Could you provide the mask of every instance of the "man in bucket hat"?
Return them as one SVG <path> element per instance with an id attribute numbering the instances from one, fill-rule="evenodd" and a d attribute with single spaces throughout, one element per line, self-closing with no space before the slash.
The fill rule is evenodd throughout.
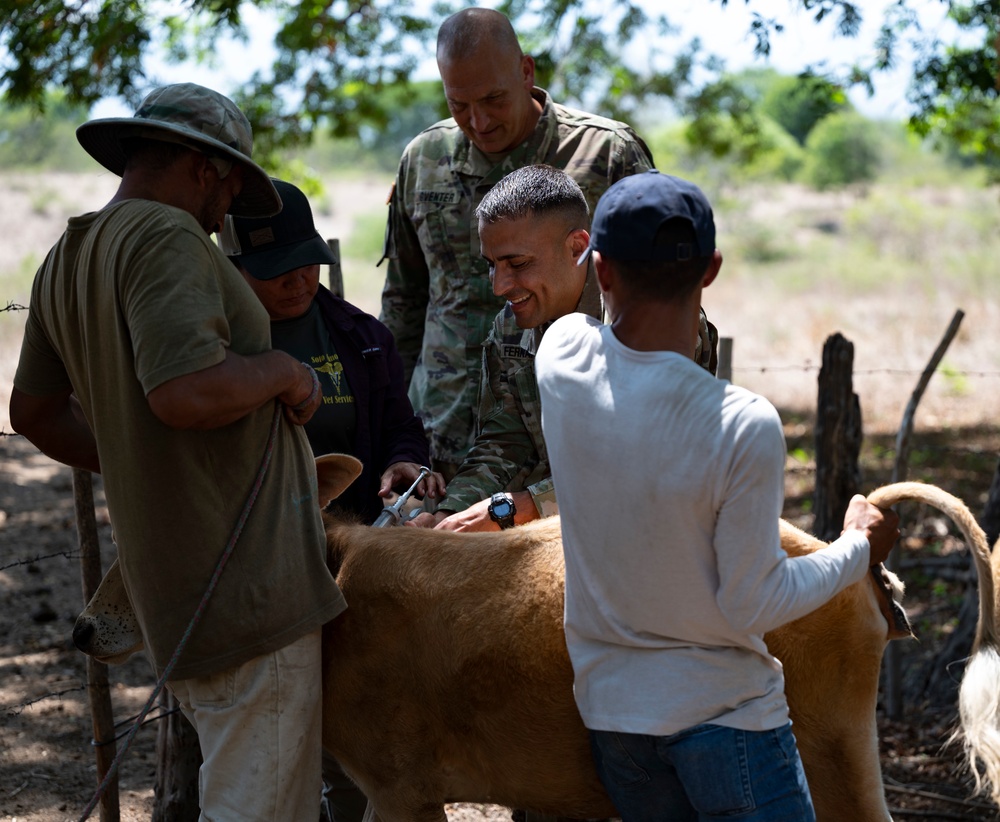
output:
<path id="1" fill-rule="evenodd" d="M 252 507 L 214 593 L 167 683 L 198 732 L 204 761 L 199 781 L 202 819 L 316 819 L 320 792 L 320 626 L 342 611 L 346 603 L 325 565 L 325 539 L 317 502 L 314 461 L 302 427 L 321 401 L 314 369 L 271 347 L 268 315 L 244 280 L 211 239 L 227 213 L 264 217 L 280 210 L 280 199 L 266 173 L 251 160 L 252 136 L 248 121 L 230 99 L 199 85 L 177 84 L 155 90 L 132 117 L 90 121 L 77 130 L 82 147 L 122 180 L 112 200 L 98 211 L 72 218 L 36 275 L 10 406 L 11 424 L 53 459 L 102 474 L 124 580 L 143 632 L 147 653 L 159 676 L 172 658 L 250 499 Z M 265 453 L 271 460 L 261 480 L 257 477 Z"/>
<path id="2" fill-rule="evenodd" d="M 692 183 L 652 171 L 627 178 L 608 188 L 595 209 L 589 246 L 611 325 L 575 313 L 556 321 L 543 337 L 536 358 L 544 431 L 560 506 L 566 567 L 565 622 L 567 645 L 575 672 L 575 697 L 590 736 L 598 773 L 625 822 L 671 819 L 808 820 L 816 818 L 791 728 L 780 663 L 766 650 L 763 633 L 811 612 L 885 558 L 898 534 L 897 518 L 855 495 L 847 510 L 844 535 L 825 550 L 791 559 L 781 549 L 778 525 L 782 509 L 785 444 L 778 412 L 762 397 L 712 377 L 694 363 L 702 290 L 713 282 L 721 267 L 711 206 Z"/>

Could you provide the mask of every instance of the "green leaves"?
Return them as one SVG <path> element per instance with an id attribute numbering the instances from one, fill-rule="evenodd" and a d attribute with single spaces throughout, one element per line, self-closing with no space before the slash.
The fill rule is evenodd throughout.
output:
<path id="1" fill-rule="evenodd" d="M 853 112 L 843 111 L 833 113 L 823 118 L 810 133 L 806 142 L 808 153 L 803 174 L 806 180 L 818 190 L 870 182 L 876 178 L 880 163 L 880 142 L 877 127 L 873 122 Z"/>
<path id="2" fill-rule="evenodd" d="M 776 121 L 797 140 L 803 146 L 813 127 L 823 118 L 835 111 L 847 108 L 849 104 L 843 88 L 826 78 L 807 72 L 800 75 L 781 78 L 770 85 L 761 101 L 761 111 Z"/>
<path id="3" fill-rule="evenodd" d="M 1000 179 L 1000 63 L 998 56 L 1000 41 L 1000 0 L 950 6 L 949 16 L 965 33 L 964 42 L 978 42 L 979 45 L 943 45 L 936 40 L 917 63 L 909 98 L 918 109 L 911 119 L 911 126 L 921 135 L 931 137 L 939 144 L 970 160 L 986 165 L 994 179 Z"/>
<path id="4" fill-rule="evenodd" d="M 0 86 L 9 102 L 28 103 L 39 111 L 44 111 L 47 89 L 54 86 L 63 88 L 71 102 L 90 105 L 108 94 L 127 94 L 135 79 L 142 79 L 141 51 L 149 39 L 141 3 L 85 0 L 70 5 L 61 0 L 15 0 L 0 16 L 0 43 L 7 51 L 0 60 Z"/>
<path id="5" fill-rule="evenodd" d="M 238 89 L 221 89 L 247 106 L 264 154 L 310 140 L 318 128 L 343 136 L 391 130 L 401 119 L 411 128 L 411 78 L 417 66 L 433 54 L 436 31 L 442 19 L 462 5 L 455 0 L 439 0 L 431 6 L 411 0 L 190 0 L 179 4 L 148 0 L 0 0 L 0 92 L 8 104 L 26 104 L 44 112 L 49 90 L 61 89 L 70 103 L 88 106 L 107 96 L 121 96 L 135 106 L 156 80 L 146 77 L 144 59 L 153 48 L 164 50 L 169 61 L 193 60 L 215 67 L 220 37 L 249 43 L 246 19 L 266 13 L 276 22 L 275 60 Z M 749 106 L 723 74 L 720 60 L 711 57 L 697 40 L 680 45 L 668 18 L 636 0 L 505 0 L 498 8 L 512 18 L 525 50 L 536 58 L 538 81 L 559 100 L 634 123 L 655 106 L 667 104 L 695 119 L 690 138 L 711 153 L 752 157 L 763 142 L 760 117 L 776 120 L 802 144 L 817 121 L 844 106 L 844 89 L 855 83 L 872 90 L 880 72 L 895 66 L 904 45 L 919 52 L 910 98 L 916 108 L 912 127 L 971 160 L 1000 168 L 997 41 L 1000 36 L 1000 0 L 941 0 L 962 37 L 946 43 L 936 31 L 922 32 L 913 0 L 899 0 L 887 6 L 869 59 L 836 78 L 805 74 L 793 94 Z M 862 4 L 840 0 L 799 0 L 799 4 L 817 23 L 832 19 L 840 36 L 858 36 Z M 753 10 L 754 0 L 745 0 L 752 13 L 749 33 L 760 56 L 770 54 L 773 34 L 783 31 L 782 20 Z"/>

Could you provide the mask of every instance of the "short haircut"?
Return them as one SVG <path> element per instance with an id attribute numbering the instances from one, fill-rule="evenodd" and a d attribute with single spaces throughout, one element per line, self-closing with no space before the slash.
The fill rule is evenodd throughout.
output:
<path id="1" fill-rule="evenodd" d="M 490 9 L 468 8 L 453 14 L 444 21 L 439 29 L 437 38 L 436 57 L 439 62 L 458 60 L 466 60 L 481 54 L 485 48 L 495 53 L 510 53 L 520 57 L 522 53 L 516 34 L 508 18 L 501 13 Z"/>
<path id="2" fill-rule="evenodd" d="M 712 257 L 695 257 L 687 260 L 675 261 L 641 261 L 609 259 L 617 272 L 625 289 L 634 297 L 643 297 L 657 301 L 670 301 L 686 296 L 692 292 L 705 275 L 711 262 Z M 665 246 L 697 242 L 694 229 L 690 222 L 683 218 L 672 218 L 661 224 L 654 238 L 653 246 Z"/>
<path id="3" fill-rule="evenodd" d="M 586 229 L 589 225 L 589 208 L 582 191 L 577 183 L 563 171 L 547 165 L 536 164 L 517 169 L 504 177 L 488 191 L 476 210 L 476 216 L 480 224 L 495 223 L 502 220 L 516 220 L 528 216 L 560 216 L 573 228 Z"/>

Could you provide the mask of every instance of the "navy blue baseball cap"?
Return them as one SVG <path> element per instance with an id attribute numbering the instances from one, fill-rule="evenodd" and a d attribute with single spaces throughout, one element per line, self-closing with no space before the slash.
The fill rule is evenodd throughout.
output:
<path id="1" fill-rule="evenodd" d="M 666 262 L 711 257 L 715 250 L 715 227 L 712 209 L 703 192 L 694 183 L 653 170 L 622 178 L 606 190 L 595 208 L 588 247 L 579 258 L 578 264 L 583 264 L 594 249 L 613 260 Z M 661 225 L 668 220 L 678 218 L 688 221 L 694 230 L 694 242 L 656 246 L 654 241 Z"/>

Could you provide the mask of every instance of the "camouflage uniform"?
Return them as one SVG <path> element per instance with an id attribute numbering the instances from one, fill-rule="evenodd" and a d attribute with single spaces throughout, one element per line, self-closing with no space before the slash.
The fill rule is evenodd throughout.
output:
<path id="1" fill-rule="evenodd" d="M 452 119 L 441 121 L 416 137 L 403 153 L 390 202 L 384 255 L 389 261 L 380 317 L 393 333 L 410 383 L 409 396 L 430 437 L 434 462 L 461 463 L 474 438 L 476 398 L 479 392 L 481 347 L 503 300 L 493 295 L 487 265 L 481 257 L 475 210 L 487 191 L 507 173 L 524 166 L 542 162 L 564 170 L 579 184 L 592 211 L 602 193 L 617 179 L 652 168 L 652 159 L 643 141 L 625 124 L 554 104 L 544 90 L 535 88 L 531 93 L 544 107 L 533 135 L 496 164 L 471 144 Z M 597 310 L 597 294 L 590 288 L 589 309 Z"/>
<path id="2" fill-rule="evenodd" d="M 448 483 L 446 496 L 439 502 L 438 510 L 461 511 L 499 491 L 530 491 L 539 515 L 543 517 L 558 513 L 548 456 L 541 425 L 541 409 L 533 359 L 548 323 L 533 329 L 519 329 L 509 305 L 496 316 L 489 336 L 483 345 L 481 384 L 477 436 L 457 475 Z M 714 375 L 717 370 L 718 333 L 702 311 L 700 333 L 695 359 Z M 594 277 L 588 277 L 588 287 Z M 584 300 L 589 289 L 585 287 Z"/>

